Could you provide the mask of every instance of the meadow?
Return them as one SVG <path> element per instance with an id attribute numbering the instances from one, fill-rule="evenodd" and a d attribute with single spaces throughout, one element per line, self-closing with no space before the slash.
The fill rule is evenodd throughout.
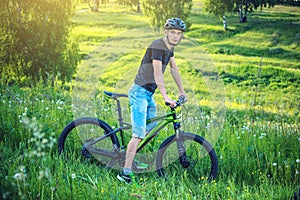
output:
<path id="1" fill-rule="evenodd" d="M 300 56 L 300 7 L 277 6 L 252 13 L 245 24 L 240 24 L 236 15 L 231 13 L 227 17 L 228 31 L 224 31 L 222 21 L 204 12 L 199 2 L 195 1 L 193 11 L 189 19 L 192 24 L 175 53 L 189 97 L 188 105 L 195 109 L 189 112 L 185 125 L 187 129 L 205 136 L 213 144 L 219 159 L 219 173 L 217 179 L 211 183 L 201 178 L 197 184 L 190 182 L 185 174 L 165 180 L 158 178 L 156 172 L 151 172 L 138 174 L 139 187 L 120 184 L 116 178 L 119 171 L 105 168 L 98 162 L 76 157 L 66 160 L 57 154 L 57 138 L 67 123 L 76 118 L 86 116 L 99 117 L 115 127 L 115 108 L 113 103 L 102 94 L 104 90 L 126 93 L 132 82 L 145 48 L 155 38 L 162 37 L 162 33 L 153 33 L 147 18 L 128 7 L 114 5 L 100 6 L 100 12 L 89 12 L 87 5 L 78 5 L 77 12 L 73 19 L 74 23 L 73 37 L 79 42 L 82 59 L 72 83 L 63 84 L 58 80 L 51 82 L 46 86 L 41 83 L 34 87 L 7 86 L 1 83 L 0 104 L 1 113 L 0 136 L 1 163 L 0 170 L 0 199 L 290 199 L 300 186 L 300 158 L 299 154 L 300 138 L 299 114 Z M 210 137 L 207 127 L 217 121 L 216 136 Z M 166 74 L 166 83 L 170 86 L 168 92 L 175 95 L 170 77 Z M 156 94 L 160 112 L 164 111 L 159 94 Z M 188 120 L 196 116 L 199 121 Z M 125 115 L 128 119 L 128 111 L 124 108 Z"/>

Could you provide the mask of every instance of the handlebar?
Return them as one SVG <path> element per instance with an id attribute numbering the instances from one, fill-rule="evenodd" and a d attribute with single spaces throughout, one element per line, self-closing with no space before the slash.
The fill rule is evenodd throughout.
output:
<path id="1" fill-rule="evenodd" d="M 178 100 L 176 102 L 176 106 L 174 108 L 178 106 L 180 106 L 185 103 L 187 99 L 186 98 L 184 95 L 180 95 L 182 96 L 179 96 Z M 170 104 L 171 103 L 165 102 L 165 103 L 168 107 Z"/>

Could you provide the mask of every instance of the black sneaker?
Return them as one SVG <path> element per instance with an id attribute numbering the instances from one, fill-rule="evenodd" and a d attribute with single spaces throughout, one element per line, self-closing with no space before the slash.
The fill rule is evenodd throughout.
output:
<path id="1" fill-rule="evenodd" d="M 136 184 L 137 184 L 136 179 L 135 181 L 135 177 L 133 173 L 126 175 L 122 172 L 121 173 L 117 175 L 117 178 L 118 180 L 127 184 L 131 183 Z"/>

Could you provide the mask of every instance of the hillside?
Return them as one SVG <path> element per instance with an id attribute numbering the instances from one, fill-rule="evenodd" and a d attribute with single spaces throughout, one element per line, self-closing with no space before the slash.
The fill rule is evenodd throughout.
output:
<path id="1" fill-rule="evenodd" d="M 205 13 L 196 2 L 189 20 L 192 24 L 176 53 L 179 61 L 184 78 L 188 83 L 193 82 L 191 89 L 191 96 L 199 94 L 202 104 L 206 104 L 207 93 L 211 95 L 214 91 L 209 90 L 207 84 L 203 85 L 208 76 L 217 76 L 224 89 L 222 93 L 226 99 L 226 106 L 230 109 L 251 109 L 273 114 L 280 113 L 292 116 L 298 115 L 299 102 L 300 66 L 300 42 L 299 29 L 300 9 L 296 7 L 277 6 L 272 8 L 254 12 L 248 18 L 248 23 L 240 24 L 236 15 L 231 14 L 227 17 L 228 31 L 223 30 L 222 21 Z M 109 87 L 115 88 L 119 85 L 130 85 L 133 74 L 135 74 L 144 50 L 153 39 L 162 37 L 162 33 L 157 35 L 151 31 L 146 18 L 140 14 L 130 11 L 126 7 L 115 9 L 107 7 L 102 7 L 99 13 L 81 12 L 74 19 L 76 34 L 80 43 L 84 59 L 79 69 L 77 80 L 91 79 L 97 84 L 101 83 Z M 124 72 L 129 72 L 132 76 L 124 76 Z M 126 91 L 129 86 L 117 90 Z"/>

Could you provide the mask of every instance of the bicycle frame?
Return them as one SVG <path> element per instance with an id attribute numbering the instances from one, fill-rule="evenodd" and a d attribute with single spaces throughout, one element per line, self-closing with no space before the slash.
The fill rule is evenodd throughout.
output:
<path id="1" fill-rule="evenodd" d="M 146 136 L 140 143 L 138 147 L 137 152 L 141 151 L 149 142 L 159 134 L 160 130 L 170 123 L 173 123 L 174 130 L 176 134 L 180 133 L 176 130 L 178 130 L 180 126 L 175 108 L 171 108 L 171 111 L 167 113 L 147 120 L 147 124 L 154 122 L 160 121 Z M 111 152 L 103 150 L 101 152 L 93 148 L 93 145 L 109 137 L 113 134 L 117 134 L 118 132 L 120 133 L 121 141 L 121 146 L 120 144 L 121 151 L 124 151 L 125 147 L 124 137 L 123 132 L 125 130 L 131 129 L 131 124 L 124 121 L 122 116 L 121 107 L 120 101 L 116 98 L 114 98 L 117 102 L 117 106 L 119 127 L 104 135 L 95 139 L 95 140 L 83 144 L 83 148 L 89 149 L 89 151 L 106 156 L 110 157 L 114 157 L 115 156 Z M 116 148 L 115 146 L 114 149 Z"/>
<path id="2" fill-rule="evenodd" d="M 216 177 L 218 169 L 218 158 L 212 146 L 202 137 L 196 134 L 187 132 L 180 129 L 182 111 L 175 108 L 184 104 L 186 100 L 184 96 L 180 96 L 176 102 L 176 107 L 161 115 L 147 120 L 145 124 L 155 123 L 155 125 L 138 145 L 137 152 L 140 152 L 148 144 L 151 155 L 155 153 L 155 158 L 146 156 L 142 156 L 145 154 L 140 154 L 138 158 L 148 163 L 151 168 L 155 165 L 158 175 L 163 177 L 169 172 L 165 173 L 165 164 L 175 158 L 184 169 L 189 169 L 192 165 L 192 170 L 196 164 L 201 168 L 203 163 L 204 174 L 209 173 L 209 181 Z M 124 138 L 123 132 L 132 128 L 131 124 L 124 121 L 122 117 L 121 106 L 119 99 L 119 97 L 127 97 L 127 94 L 123 94 L 104 92 L 110 97 L 117 101 L 118 121 L 118 128 L 112 129 L 106 122 L 96 118 L 90 117 L 86 117 L 74 120 L 65 127 L 60 136 L 58 143 L 59 153 L 64 150 L 64 146 L 66 138 L 75 127 L 82 125 L 86 125 L 89 127 L 83 126 L 88 129 L 92 126 L 91 130 L 100 130 L 95 134 L 101 134 L 95 139 L 88 139 L 94 136 L 87 138 L 82 147 L 81 153 L 85 158 L 89 158 L 92 154 L 97 157 L 101 156 L 105 157 L 105 165 L 111 168 L 118 164 L 118 167 L 123 166 L 126 158 L 126 154 Z M 169 124 L 172 123 L 174 132 L 171 133 L 167 132 L 162 139 L 163 141 L 159 144 L 155 141 L 153 141 L 160 133 Z M 139 169 L 139 162 L 134 162 L 133 164 L 134 170 L 145 170 L 141 166 Z M 209 157 L 208 161 L 200 162 L 198 160 L 203 157 L 205 151 Z M 156 144 L 154 148 L 150 141 Z M 191 148 L 189 150 L 189 144 L 192 144 Z M 153 151 L 155 149 L 155 151 L 158 144 L 157 152 Z M 200 152 L 196 152 L 198 148 Z"/>
<path id="3" fill-rule="evenodd" d="M 146 136 L 140 143 L 138 147 L 137 152 L 138 152 L 149 142 L 155 137 L 158 135 L 160 130 L 170 123 L 173 123 L 175 132 L 178 130 L 179 126 L 179 121 L 178 123 L 176 112 L 174 108 L 171 108 L 171 112 L 167 113 L 163 115 L 152 118 L 147 120 L 147 124 L 153 122 L 160 121 L 160 123 L 155 126 Z"/>

